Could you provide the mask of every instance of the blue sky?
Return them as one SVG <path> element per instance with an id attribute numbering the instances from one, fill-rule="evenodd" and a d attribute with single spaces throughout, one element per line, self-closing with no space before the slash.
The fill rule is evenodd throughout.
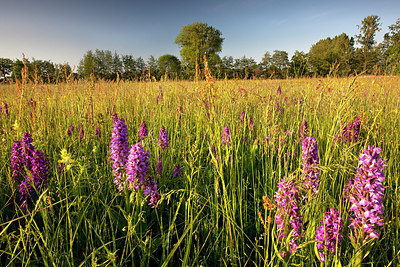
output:
<path id="1" fill-rule="evenodd" d="M 285 50 L 292 56 L 295 50 L 308 52 L 311 46 L 321 39 L 345 33 L 352 37 L 359 32 L 356 25 L 360 25 L 363 18 L 373 14 L 381 17 L 382 29 L 376 39 L 381 42 L 384 33 L 388 31 L 388 26 L 395 23 L 400 16 L 400 0 L 353 1 L 349 0 L 318 1 L 278 0 L 226 0 L 222 1 L 212 0 L 195 1 L 183 0 L 112 1 L 96 0 L 70 0 L 66 1 L 50 0 L 0 0 L 0 23 L 1 27 L 0 44 L 0 56 L 13 59 L 22 57 L 22 52 L 29 58 L 49 60 L 55 63 L 69 62 L 72 66 L 77 64 L 87 50 L 101 49 L 115 51 L 119 54 L 129 54 L 146 59 L 151 55 L 157 58 L 164 54 L 172 54 L 179 57 L 179 48 L 174 42 L 182 26 L 198 21 L 205 22 L 221 31 L 224 39 L 221 56 L 232 56 L 236 58 L 244 56 L 254 58 L 258 63 L 266 51 Z"/>

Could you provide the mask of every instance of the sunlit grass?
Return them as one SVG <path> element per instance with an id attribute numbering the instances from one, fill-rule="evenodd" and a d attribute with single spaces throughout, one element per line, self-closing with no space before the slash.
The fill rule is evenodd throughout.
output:
<path id="1" fill-rule="evenodd" d="M 281 246 L 276 238 L 275 212 L 273 208 L 264 210 L 263 196 L 273 200 L 278 181 L 285 176 L 299 176 L 301 169 L 301 140 L 298 136 L 300 125 L 304 120 L 308 122 L 310 134 L 317 139 L 321 168 L 321 183 L 318 195 L 302 208 L 303 221 L 307 223 L 300 248 L 286 263 L 291 264 L 318 265 L 319 261 L 315 253 L 315 230 L 330 207 L 341 209 L 346 219 L 348 206 L 343 197 L 345 184 L 358 167 L 358 156 L 368 144 L 382 148 L 381 156 L 386 162 L 385 174 L 384 221 L 380 237 L 363 263 L 395 266 L 400 263 L 399 216 L 399 171 L 397 161 L 400 157 L 400 116 L 400 77 L 360 77 L 355 78 L 343 78 L 276 80 L 235 80 L 200 82 L 141 82 L 71 81 L 54 85 L 26 82 L 15 85 L 0 85 L 1 116 L 0 193 L 0 262 L 12 265 L 139 265 L 164 265 L 203 266 L 226 265 L 273 266 L 285 264 L 277 252 Z M 142 144 L 150 153 L 150 173 L 158 184 L 162 198 L 157 209 L 150 208 L 145 200 L 134 193 L 118 192 L 114 185 L 109 153 L 113 113 L 126 120 L 130 145 L 139 142 L 139 124 L 145 119 L 150 134 Z M 32 134 L 36 148 L 41 148 L 50 160 L 49 183 L 30 212 L 20 210 L 18 184 L 12 179 L 10 160 L 12 143 L 20 138 L 25 131 Z M 350 124 L 358 114 L 361 121 L 361 131 L 359 141 L 349 144 L 333 144 L 334 135 L 341 133 L 342 122 Z M 345 221 L 344 240 L 334 261 L 349 265 L 356 252 L 348 238 L 348 221 Z M 163 152 L 163 173 L 158 177 L 155 168 L 158 158 L 158 132 L 163 125 L 169 136 L 169 148 Z M 72 156 L 69 170 L 59 173 L 57 169 L 63 148 Z M 223 146 L 221 138 L 224 126 L 229 126 L 231 133 L 231 146 Z M 178 162 L 182 168 L 182 177 L 172 177 L 173 168 Z M 75 126 L 71 137 L 66 133 L 71 124 Z M 243 110 L 247 116 L 243 123 L 239 117 Z M 95 137 L 95 129 L 100 128 L 101 136 Z M 4 103 L 8 104 L 9 116 L 4 111 Z M 250 116 L 255 123 L 250 132 Z M 28 104 L 31 97 L 37 104 Z M 282 95 L 277 94 L 278 85 L 282 91 Z M 80 128 L 85 132 L 81 139 Z"/>

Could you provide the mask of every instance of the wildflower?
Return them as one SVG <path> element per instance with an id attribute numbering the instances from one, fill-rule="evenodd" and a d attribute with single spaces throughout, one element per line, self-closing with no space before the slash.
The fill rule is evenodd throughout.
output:
<path id="1" fill-rule="evenodd" d="M 163 125 L 161 129 L 160 128 L 159 137 L 159 145 L 162 150 L 166 150 L 164 149 L 168 148 L 168 137 L 166 129 L 165 129 Z"/>
<path id="2" fill-rule="evenodd" d="M 250 117 L 249 122 L 249 130 L 250 132 L 254 130 L 254 124 L 253 119 L 254 118 Z"/>
<path id="3" fill-rule="evenodd" d="M 279 86 L 276 93 L 277 95 L 281 95 L 282 94 L 281 87 Z"/>
<path id="4" fill-rule="evenodd" d="M 180 177 L 181 173 L 181 168 L 179 164 L 176 164 L 173 170 L 173 176 L 176 177 Z"/>
<path id="5" fill-rule="evenodd" d="M 354 142 L 358 140 L 359 136 L 360 129 L 361 123 L 360 119 L 359 121 L 359 116 L 357 116 L 352 124 L 349 125 L 347 133 L 347 138 L 346 138 L 348 142 Z"/>
<path id="6" fill-rule="evenodd" d="M 350 179 L 346 187 L 346 199 L 351 203 L 350 212 L 351 212 L 350 219 L 351 222 L 349 226 L 352 231 L 351 236 L 354 242 L 361 241 L 363 245 L 368 241 L 374 238 L 378 239 L 379 237 L 378 227 L 383 225 L 383 215 L 382 205 L 384 190 L 383 182 L 385 178 L 383 172 L 384 162 L 379 155 L 382 149 L 372 146 L 368 146 L 359 157 L 359 162 L 360 166 L 357 170 L 356 176 Z"/>
<path id="7" fill-rule="evenodd" d="M 304 139 L 302 143 L 302 147 L 303 155 L 302 153 L 303 182 L 305 189 L 313 195 L 317 194 L 320 180 L 320 173 L 318 168 L 319 162 L 318 149 L 317 142 L 315 138 L 311 136 Z"/>
<path id="8" fill-rule="evenodd" d="M 152 207 L 153 208 L 155 208 L 157 204 L 159 199 L 160 199 L 160 195 L 157 191 L 158 187 L 157 183 L 152 180 L 150 176 L 147 181 L 143 184 L 143 193 L 145 197 L 150 196 L 148 205 Z"/>
<path id="9" fill-rule="evenodd" d="M 125 166 L 128 158 L 129 152 L 129 146 L 127 134 L 127 127 L 125 123 L 124 119 L 120 118 L 116 120 L 114 125 L 110 145 L 110 152 L 111 160 L 113 164 L 113 168 L 114 182 L 117 186 L 118 190 L 122 190 L 123 186 L 123 180 L 122 182 Z"/>
<path id="10" fill-rule="evenodd" d="M 240 119 L 243 124 L 244 122 L 244 120 L 246 116 L 245 111 L 242 111 L 240 115 Z"/>
<path id="11" fill-rule="evenodd" d="M 113 121 L 114 125 L 117 121 L 118 119 L 118 117 L 117 113 L 114 112 L 112 116 Z"/>
<path id="12" fill-rule="evenodd" d="M 67 132 L 68 136 L 71 136 L 74 131 L 74 125 L 71 124 L 68 129 Z"/>
<path id="13" fill-rule="evenodd" d="M 33 140 L 31 135 L 28 133 L 24 133 L 21 141 L 15 141 L 12 147 L 12 154 L 11 158 L 12 172 L 13 179 L 20 182 L 19 187 L 21 207 L 26 210 L 33 204 L 33 200 L 37 195 L 38 191 L 47 184 L 47 168 L 49 163 L 43 152 L 40 149 L 36 151 L 32 144 Z"/>
<path id="14" fill-rule="evenodd" d="M 96 137 L 100 138 L 101 136 L 101 132 L 99 127 L 97 127 L 95 133 L 95 137 Z"/>
<path id="15" fill-rule="evenodd" d="M 72 157 L 72 155 L 64 148 L 63 148 L 60 153 L 61 159 L 58 161 L 59 165 L 63 166 L 63 170 L 65 166 L 66 171 L 70 170 L 72 167 L 75 161 Z"/>
<path id="16" fill-rule="evenodd" d="M 163 91 L 161 86 L 159 86 L 159 91 L 158 95 L 156 99 L 157 105 L 159 103 L 159 99 L 161 101 L 163 101 Z"/>
<path id="17" fill-rule="evenodd" d="M 346 126 L 344 122 L 342 122 L 342 130 L 341 135 L 335 135 L 334 139 L 334 143 L 339 142 L 344 142 L 349 144 L 358 140 L 360 131 L 361 123 L 361 122 L 358 115 L 354 120 L 355 121 L 347 126 Z"/>
<path id="18" fill-rule="evenodd" d="M 223 133 L 222 134 L 222 144 L 225 145 L 230 146 L 231 144 L 231 135 L 230 131 L 229 126 L 225 126 L 224 129 Z"/>
<path id="19" fill-rule="evenodd" d="M 145 151 L 142 146 L 141 142 L 139 142 L 132 146 L 129 154 L 127 164 L 126 162 L 127 177 L 126 181 L 128 182 L 129 188 L 133 188 L 137 191 L 139 188 L 146 180 L 147 173 L 149 169 L 150 165 L 148 160 L 149 156 L 149 151 Z"/>
<path id="20" fill-rule="evenodd" d="M 34 101 L 31 97 L 28 102 L 29 106 L 31 106 L 34 110 L 36 107 L 36 101 Z"/>
<path id="21" fill-rule="evenodd" d="M 289 249 L 288 251 L 290 255 L 295 252 L 298 246 L 296 242 L 301 236 L 302 228 L 302 223 L 299 206 L 300 203 L 298 193 L 298 188 L 293 180 L 287 178 L 283 178 L 279 184 L 278 182 L 278 190 L 279 191 L 275 192 L 274 198 L 277 205 L 277 210 L 275 219 L 277 225 L 278 239 L 281 241 L 286 238 L 291 234 L 289 242 Z M 282 254 L 285 255 L 285 252 Z"/>
<path id="22" fill-rule="evenodd" d="M 61 176 L 63 172 L 65 167 L 65 163 L 61 163 L 59 162 L 57 166 L 57 171 L 59 176 Z"/>
<path id="23" fill-rule="evenodd" d="M 7 119 L 9 116 L 9 111 L 8 104 L 6 103 L 4 103 L 4 108 L 6 116 Z"/>
<path id="24" fill-rule="evenodd" d="M 80 131 L 80 138 L 83 139 L 84 137 L 84 129 L 82 124 L 78 125 L 81 127 L 79 127 Z"/>
<path id="25" fill-rule="evenodd" d="M 146 138 L 147 138 L 148 134 L 148 132 L 146 124 L 144 120 L 143 120 L 140 126 L 139 131 L 139 139 L 142 140 Z"/>
<path id="26" fill-rule="evenodd" d="M 321 227 L 317 228 L 315 237 L 317 241 L 316 245 L 319 251 L 318 251 L 321 261 L 325 263 L 325 250 L 332 253 L 332 254 L 336 254 L 336 249 L 340 247 L 342 237 L 341 233 L 343 225 L 342 217 L 340 215 L 340 211 L 336 211 L 335 209 L 331 208 L 329 212 L 326 212 L 325 216 L 323 221 L 321 221 Z"/>

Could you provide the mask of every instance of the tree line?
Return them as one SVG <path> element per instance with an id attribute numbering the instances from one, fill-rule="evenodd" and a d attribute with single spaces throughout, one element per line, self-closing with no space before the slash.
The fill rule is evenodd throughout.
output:
<path id="1" fill-rule="evenodd" d="M 270 78 L 292 78 L 316 76 L 321 77 L 329 75 L 338 76 L 345 76 L 357 74 L 371 74 L 380 75 L 385 74 L 396 75 L 400 74 L 400 19 L 388 27 L 388 31 L 384 36 L 384 40 L 378 44 L 375 39 L 376 34 L 382 30 L 379 15 L 370 15 L 362 20 L 360 25 L 357 25 L 359 32 L 356 36 L 349 36 L 344 33 L 336 36 L 323 39 L 312 45 L 308 53 L 296 51 L 290 60 L 287 51 L 277 50 L 265 53 L 261 61 L 257 63 L 253 58 L 225 56 L 221 58 L 219 54 L 222 50 L 223 39 L 221 31 L 210 26 L 206 23 L 198 22 L 183 26 L 175 41 L 180 48 L 180 59 L 176 56 L 168 54 L 156 58 L 151 55 L 146 61 L 141 57 L 136 58 L 132 55 L 120 55 L 109 50 L 90 50 L 85 53 L 78 66 L 77 70 L 78 76 L 86 78 L 92 75 L 97 78 L 114 80 L 118 78 L 132 80 L 169 78 L 170 79 L 192 79 L 197 75 L 201 75 L 205 67 L 204 57 L 206 58 L 208 67 L 217 78 L 235 78 L 244 79 L 253 77 Z M 70 65 L 56 65 L 48 61 L 36 60 L 27 61 L 29 71 L 50 81 L 56 81 L 62 77 L 62 71 L 71 71 Z M 24 65 L 22 61 L 0 58 L 0 75 L 5 76 L 11 72 L 15 78 L 21 78 L 21 70 Z"/>

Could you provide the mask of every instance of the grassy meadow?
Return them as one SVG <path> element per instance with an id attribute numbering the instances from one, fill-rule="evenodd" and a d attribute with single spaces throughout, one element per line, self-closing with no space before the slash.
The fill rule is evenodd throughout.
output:
<path id="1" fill-rule="evenodd" d="M 262 266 L 354 266 L 361 248 L 354 247 L 349 236 L 349 203 L 344 196 L 346 182 L 357 173 L 359 156 L 370 144 L 382 149 L 380 155 L 387 165 L 384 169 L 383 226 L 379 227 L 379 239 L 374 239 L 364 250 L 362 262 L 366 266 L 398 266 L 400 262 L 400 168 L 397 162 L 400 158 L 400 77 L 374 77 L 272 80 L 251 80 L 163 81 L 140 82 L 79 80 L 55 84 L 43 84 L 27 80 L 11 85 L 0 85 L 1 120 L 0 157 L 0 263 L 4 266 Z M 308 122 L 309 136 L 315 137 L 318 145 L 320 180 L 318 194 L 300 203 L 303 230 L 296 252 L 285 257 L 281 253 L 285 248 L 284 240 L 277 239 L 276 210 L 274 196 L 279 182 L 285 177 L 301 180 L 302 166 L 302 139 L 298 134 L 303 121 Z M 142 120 L 146 122 L 149 134 L 142 144 L 149 152 L 150 174 L 157 183 L 161 198 L 156 208 L 151 208 L 140 191 L 116 189 L 110 157 L 110 146 L 114 113 L 125 119 L 130 146 L 139 142 L 138 130 Z M 47 185 L 39 191 L 32 207 L 26 211 L 21 208 L 18 183 L 12 177 L 11 156 L 13 143 L 27 132 L 32 134 L 34 148 L 43 150 L 49 160 Z M 343 218 L 342 241 L 335 254 L 329 254 L 325 263 L 320 262 L 316 247 L 315 232 L 330 207 L 340 210 Z M 334 142 L 334 137 L 341 134 L 343 125 L 351 124 L 358 115 L 361 122 L 359 138 L 353 142 Z M 162 172 L 156 170 L 160 152 L 158 137 L 162 125 L 168 131 L 169 147 L 162 151 Z M 231 145 L 223 145 L 221 138 L 225 126 L 229 126 Z M 177 163 L 181 166 L 181 175 L 177 177 L 172 174 Z M 64 163 L 66 168 L 59 170 L 59 163 Z M 67 134 L 72 124 L 75 129 Z"/>

